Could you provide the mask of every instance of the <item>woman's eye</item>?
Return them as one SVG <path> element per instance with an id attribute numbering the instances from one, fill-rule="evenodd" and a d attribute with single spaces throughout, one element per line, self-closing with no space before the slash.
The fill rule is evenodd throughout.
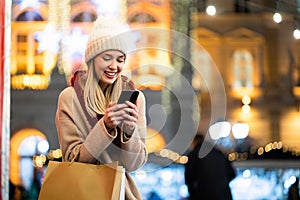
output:
<path id="1" fill-rule="evenodd" d="M 122 59 L 119 59 L 117 61 L 120 63 L 122 63 L 126 60 Z"/>
<path id="2" fill-rule="evenodd" d="M 104 57 L 103 60 L 105 61 L 109 61 L 111 59 L 107 57 Z"/>

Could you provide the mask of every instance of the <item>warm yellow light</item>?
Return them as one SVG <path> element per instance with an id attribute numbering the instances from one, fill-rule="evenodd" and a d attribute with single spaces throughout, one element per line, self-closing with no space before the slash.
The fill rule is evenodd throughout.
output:
<path id="1" fill-rule="evenodd" d="M 168 157 L 169 155 L 169 150 L 167 149 L 162 149 L 159 153 L 160 156 L 163 157 Z"/>
<path id="2" fill-rule="evenodd" d="M 282 142 L 278 142 L 278 144 L 277 148 L 280 149 L 284 146 L 283 145 Z"/>
<path id="3" fill-rule="evenodd" d="M 165 81 L 164 77 L 157 75 L 146 74 L 144 75 L 140 75 L 135 82 L 136 82 L 137 86 L 141 89 L 146 88 L 148 88 L 152 90 L 162 90 L 165 85 Z"/>
<path id="4" fill-rule="evenodd" d="M 300 86 L 294 86 L 293 89 L 293 93 L 295 97 L 300 98 Z"/>
<path id="5" fill-rule="evenodd" d="M 62 153 L 60 149 L 57 149 L 52 152 L 53 158 L 56 158 L 57 159 L 62 157 Z"/>
<path id="6" fill-rule="evenodd" d="M 165 140 L 161 134 L 157 131 L 153 129 L 149 128 L 147 128 L 146 143 L 146 147 L 149 153 L 161 150 L 165 147 L 166 143 Z"/>
<path id="7" fill-rule="evenodd" d="M 264 149 L 265 148 L 261 147 L 257 150 L 258 155 L 262 155 L 264 153 Z"/>
<path id="8" fill-rule="evenodd" d="M 44 164 L 46 162 L 47 158 L 43 153 L 42 155 L 41 153 L 40 158 Z"/>
<path id="9" fill-rule="evenodd" d="M 180 156 L 178 153 L 171 151 L 170 150 L 168 158 L 174 161 L 176 161 Z"/>
<path id="10" fill-rule="evenodd" d="M 277 149 L 278 147 L 278 142 L 275 141 L 275 143 L 274 141 L 272 145 L 273 149 Z"/>
<path id="11" fill-rule="evenodd" d="M 273 148 L 272 149 L 272 144 L 270 143 L 271 144 L 267 144 L 265 147 L 265 152 L 268 152 L 272 150 Z"/>
<path id="12" fill-rule="evenodd" d="M 244 105 L 249 105 L 251 102 L 251 97 L 247 95 L 245 95 L 244 97 L 243 95 L 242 102 Z"/>
<path id="13" fill-rule="evenodd" d="M 184 164 L 186 164 L 188 161 L 188 157 L 186 156 L 181 156 L 179 160 L 179 163 Z"/>
<path id="14" fill-rule="evenodd" d="M 244 114 L 248 114 L 250 112 L 251 108 L 249 105 L 243 105 L 242 107 L 242 111 Z"/>
<path id="15" fill-rule="evenodd" d="M 40 156 L 34 156 L 33 159 L 33 165 L 36 167 L 43 167 L 43 166 L 45 163 L 46 159 L 44 158 L 47 158 L 43 155 L 38 155 Z"/>
<path id="16" fill-rule="evenodd" d="M 41 74 L 37 74 L 27 75 L 24 74 L 20 75 L 15 75 L 11 77 L 11 85 L 12 89 L 17 89 L 21 90 L 26 88 L 29 89 L 38 90 L 42 90 L 47 89 L 49 84 L 50 78 L 50 76 Z"/>
<path id="17" fill-rule="evenodd" d="M 43 73 L 46 74 L 51 74 L 52 71 L 56 64 L 57 60 L 57 55 L 49 51 L 45 51 L 44 54 L 44 58 L 43 56 L 44 60 L 43 65 L 44 65 L 43 69 Z"/>
<path id="18" fill-rule="evenodd" d="M 228 156 L 228 160 L 231 161 L 232 161 L 236 160 L 238 156 L 237 157 L 237 153 L 230 153 Z"/>

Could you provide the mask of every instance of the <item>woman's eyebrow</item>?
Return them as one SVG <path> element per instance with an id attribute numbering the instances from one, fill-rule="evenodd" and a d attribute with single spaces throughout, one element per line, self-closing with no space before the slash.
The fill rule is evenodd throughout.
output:
<path id="1" fill-rule="evenodd" d="M 108 53 L 105 53 L 102 55 L 112 57 L 112 55 Z"/>
<path id="2" fill-rule="evenodd" d="M 113 54 L 107 53 L 102 54 L 105 56 L 114 57 L 115 57 Z M 127 56 L 123 55 L 118 55 L 120 56 L 116 55 L 117 58 L 124 58 Z"/>

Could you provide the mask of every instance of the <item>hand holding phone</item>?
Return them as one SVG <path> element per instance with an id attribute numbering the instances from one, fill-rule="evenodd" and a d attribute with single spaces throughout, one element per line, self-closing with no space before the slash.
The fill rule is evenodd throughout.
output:
<path id="1" fill-rule="evenodd" d="M 130 101 L 132 103 L 136 105 L 136 103 L 139 93 L 139 91 L 135 90 L 123 90 L 121 94 L 117 103 L 118 104 L 125 104 L 126 101 Z M 132 115 L 128 113 L 131 117 Z"/>

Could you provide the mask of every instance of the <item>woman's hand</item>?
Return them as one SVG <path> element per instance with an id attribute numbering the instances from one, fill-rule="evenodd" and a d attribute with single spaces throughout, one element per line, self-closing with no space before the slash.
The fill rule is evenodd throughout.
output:
<path id="1" fill-rule="evenodd" d="M 136 126 L 138 119 L 138 115 L 139 117 L 137 106 L 129 101 L 126 101 L 125 104 L 123 104 L 121 105 L 126 105 L 124 109 L 123 107 L 124 114 L 123 112 L 122 119 L 123 117 L 122 123 L 124 131 L 127 135 L 131 135 L 133 131 Z"/>
<path id="2" fill-rule="evenodd" d="M 118 125 L 122 125 L 124 131 L 127 135 L 131 135 L 133 131 L 136 126 L 138 119 L 138 110 L 136 105 L 128 101 L 127 101 L 123 104 L 109 103 L 106 112 L 104 116 L 104 122 L 107 129 L 109 131 L 117 127 Z"/>
<path id="3" fill-rule="evenodd" d="M 110 102 L 107 108 L 104 117 L 103 115 L 104 121 L 104 123 L 108 131 L 109 131 L 115 128 L 120 124 L 121 124 L 123 120 L 123 116 L 125 111 L 123 109 L 128 106 L 125 104 L 118 104 Z"/>

